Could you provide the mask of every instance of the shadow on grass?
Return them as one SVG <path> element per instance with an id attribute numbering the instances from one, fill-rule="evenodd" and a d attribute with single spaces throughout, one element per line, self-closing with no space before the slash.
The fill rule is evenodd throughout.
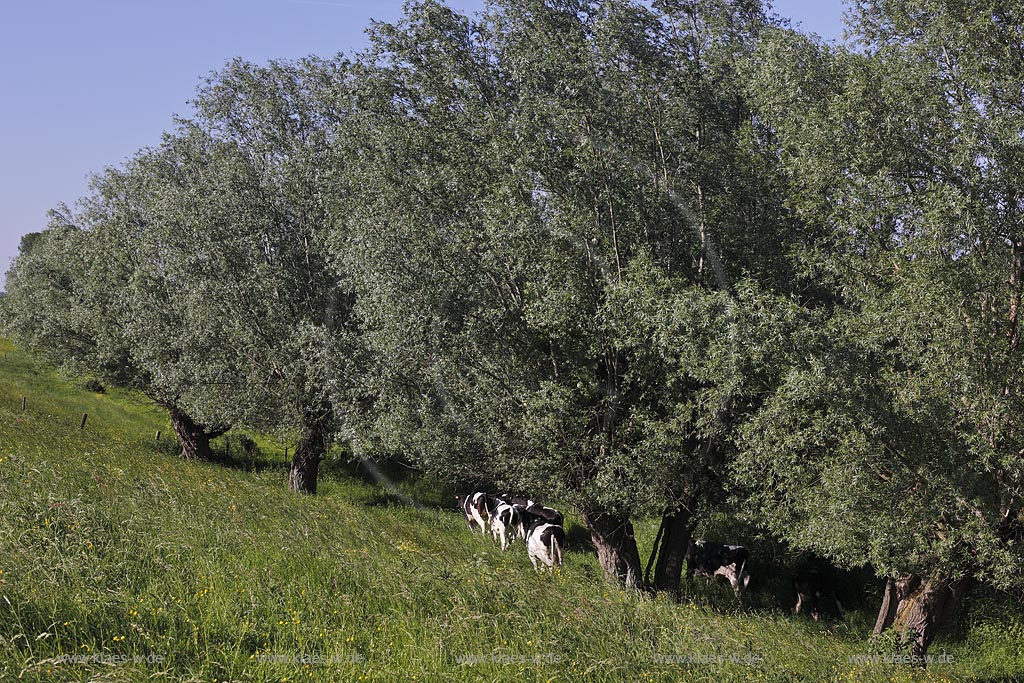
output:
<path id="1" fill-rule="evenodd" d="M 232 448 L 224 448 L 214 449 L 211 462 L 221 466 L 251 473 L 260 473 L 270 471 L 283 471 L 288 469 L 288 463 L 283 458 L 275 460 L 269 458 L 258 449 L 244 451 L 236 447 Z"/>
<path id="2" fill-rule="evenodd" d="M 596 550 L 591 540 L 590 534 L 584 526 L 568 521 L 565 528 L 566 536 L 565 551 L 574 554 L 596 555 Z"/>
<path id="3" fill-rule="evenodd" d="M 409 506 L 455 512 L 452 490 L 448 486 L 425 475 L 421 470 L 394 459 L 381 460 L 340 456 L 324 461 L 320 468 L 323 474 L 340 479 L 355 480 L 375 487 L 374 493 L 364 500 L 364 504 L 373 507 Z"/>
<path id="4" fill-rule="evenodd" d="M 364 505 L 370 507 L 404 507 L 409 504 L 406 498 L 398 494 L 385 491 L 378 491 L 363 501 Z"/>
<path id="5" fill-rule="evenodd" d="M 359 502 L 371 507 L 410 506 L 421 508 L 450 509 L 448 489 L 424 476 L 419 470 L 394 460 L 374 460 L 365 458 L 353 459 L 348 452 L 340 447 L 334 447 L 320 464 L 319 474 L 320 480 L 357 481 L 374 487 L 374 492 Z M 211 462 L 219 466 L 250 473 L 288 472 L 292 453 L 287 458 L 281 450 L 269 454 L 245 434 L 230 433 L 213 441 Z M 154 445 L 156 451 L 173 456 L 180 455 L 180 447 L 174 439 L 165 439 Z"/>
<path id="6" fill-rule="evenodd" d="M 346 454 L 332 454 L 332 456 L 324 461 L 321 466 L 321 471 L 329 475 L 358 480 L 373 485 L 398 486 L 415 482 L 423 477 L 423 473 L 418 469 L 395 460 L 380 460 L 369 458 L 354 458 Z"/>

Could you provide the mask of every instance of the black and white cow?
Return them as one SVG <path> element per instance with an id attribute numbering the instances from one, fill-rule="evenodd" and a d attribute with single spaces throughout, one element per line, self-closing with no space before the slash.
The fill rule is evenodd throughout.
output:
<path id="1" fill-rule="evenodd" d="M 468 526 L 472 530 L 478 526 L 482 534 L 486 535 L 487 529 L 487 521 L 496 505 L 495 499 L 482 492 L 477 492 L 463 496 L 455 496 L 456 506 L 464 513 Z"/>
<path id="2" fill-rule="evenodd" d="M 534 501 L 523 496 L 515 495 L 509 495 L 503 497 L 506 502 L 520 508 L 525 509 L 533 505 Z"/>
<path id="3" fill-rule="evenodd" d="M 525 508 L 526 516 L 530 523 L 537 520 L 541 520 L 548 523 L 559 526 L 564 526 L 564 518 L 561 512 L 553 508 L 547 507 L 532 501 L 528 501 L 529 505 Z"/>
<path id="4" fill-rule="evenodd" d="M 527 530 L 538 520 L 564 527 L 564 517 L 558 510 L 541 505 L 530 499 L 520 496 L 511 496 L 504 499 L 517 510 L 520 519 L 519 534 L 525 539 Z"/>
<path id="5" fill-rule="evenodd" d="M 503 500 L 499 499 L 498 504 L 491 513 L 489 518 L 492 534 L 496 540 L 500 541 L 502 551 L 506 550 L 510 543 L 518 537 L 523 536 L 522 522 L 519 509 Z"/>
<path id="6" fill-rule="evenodd" d="M 749 552 L 745 547 L 736 545 L 727 545 L 701 540 L 691 540 L 686 553 L 687 571 L 688 576 L 695 574 L 707 577 L 722 576 L 727 579 L 738 597 L 747 589 L 751 578 L 746 568 L 749 559 Z"/>
<path id="7" fill-rule="evenodd" d="M 526 544 L 529 556 L 535 570 L 539 572 L 544 568 L 551 569 L 562 564 L 562 547 L 565 543 L 565 532 L 561 525 L 553 524 L 537 518 L 529 528 L 526 535 Z"/>
<path id="8" fill-rule="evenodd" d="M 822 618 L 833 620 L 843 620 L 844 610 L 835 593 L 835 570 L 829 562 L 811 554 L 797 566 L 794 575 L 794 587 L 796 591 L 797 601 L 793 609 L 794 614 L 807 613 L 816 621 Z"/>

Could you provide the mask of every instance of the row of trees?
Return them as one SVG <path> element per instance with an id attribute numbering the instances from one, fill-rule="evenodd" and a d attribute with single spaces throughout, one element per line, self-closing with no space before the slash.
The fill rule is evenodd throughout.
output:
<path id="1" fill-rule="evenodd" d="M 931 0 L 860 0 L 851 13 L 855 50 L 824 44 L 790 29 L 753 0 L 658 0 L 649 6 L 624 0 L 504 0 L 472 19 L 432 1 L 409 4 L 401 22 L 370 27 L 371 48 L 353 57 L 257 65 L 235 60 L 200 86 L 192 117 L 122 167 L 100 173 L 80 204 L 53 212 L 50 228 L 24 240 L 2 301 L 5 333 L 70 369 L 141 391 L 168 410 L 186 458 L 209 457 L 209 440 L 234 425 L 298 435 L 288 483 L 294 490 L 315 494 L 318 465 L 332 441 L 358 452 L 402 457 L 451 481 L 538 492 L 576 505 L 610 580 L 677 593 L 686 544 L 701 517 L 724 504 L 791 545 L 851 566 L 871 565 L 888 583 L 876 630 L 899 627 L 922 653 L 973 580 L 1004 589 L 1020 587 L 1024 435 L 1019 321 L 1024 273 L 1022 9 L 1014 3 L 991 0 L 954 8 Z M 663 521 L 645 572 L 629 520 L 654 514 Z"/>

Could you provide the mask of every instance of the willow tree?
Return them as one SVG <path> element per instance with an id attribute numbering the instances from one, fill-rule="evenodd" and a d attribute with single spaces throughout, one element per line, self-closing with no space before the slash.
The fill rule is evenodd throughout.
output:
<path id="1" fill-rule="evenodd" d="M 676 589 L 696 498 L 720 487 L 725 408 L 740 370 L 717 333 L 737 324 L 735 282 L 750 272 L 781 268 L 774 256 L 785 249 L 785 226 L 763 167 L 727 54 L 751 39 L 763 17 L 747 5 L 666 3 L 659 12 L 627 2 L 499 3 L 490 14 L 470 20 L 433 1 L 411 6 L 402 23 L 374 26 L 372 48 L 360 61 L 361 109 L 351 121 L 364 148 L 349 166 L 351 201 L 340 214 L 362 321 L 378 363 L 375 434 L 392 448 L 410 451 L 427 468 L 460 481 L 515 488 L 574 503 L 582 515 L 608 577 L 634 588 L 645 583 L 630 518 L 638 514 L 668 514 L 675 533 L 666 536 L 659 585 Z"/>
<path id="2" fill-rule="evenodd" d="M 258 428 L 288 429 L 298 437 L 289 475 L 290 489 L 315 494 L 319 465 L 343 421 L 331 399 L 358 378 L 353 342 L 355 333 L 351 297 L 328 254 L 326 240 L 332 221 L 326 199 L 345 191 L 335 180 L 340 146 L 332 147 L 338 123 L 346 112 L 346 63 L 342 58 L 327 60 L 311 58 L 294 63 L 276 62 L 261 66 L 236 60 L 204 82 L 195 101 L 196 116 L 182 130 L 203 136 L 214 155 L 215 201 L 221 201 L 218 218 L 198 240 L 210 258 L 197 264 L 194 282 L 206 304 L 208 317 L 216 317 L 224 335 L 221 341 L 236 373 L 233 382 L 243 388 L 241 403 L 224 407 L 241 413 L 240 421 Z M 195 193 L 205 191 L 201 178 L 197 186 L 183 185 L 173 203 L 185 207 Z"/>
<path id="3" fill-rule="evenodd" d="M 771 125 L 794 186 L 791 201 L 807 228 L 806 269 L 831 296 L 833 304 L 815 310 L 817 332 L 778 352 L 789 361 L 763 411 L 747 426 L 745 455 L 736 471 L 752 490 L 753 513 L 786 539 L 851 566 L 870 562 L 888 582 L 875 631 L 896 627 L 922 655 L 973 580 L 1004 588 L 1020 585 L 1024 425 L 1022 421 L 1019 315 L 1023 267 L 1020 141 L 1024 120 L 1017 105 L 1024 68 L 1021 55 L 1020 8 L 1010 3 L 980 3 L 957 9 L 926 2 L 860 2 L 853 29 L 865 44 L 861 54 L 823 47 L 788 33 L 767 41 L 753 72 L 763 118 Z"/>
<path id="4" fill-rule="evenodd" d="M 70 374 L 92 376 L 108 384 L 136 390 L 167 411 L 182 449 L 182 457 L 189 459 L 210 459 L 209 440 L 228 429 L 219 422 L 207 423 L 188 409 L 179 384 L 165 375 L 154 371 L 140 356 L 131 336 L 138 323 L 137 310 L 125 305 L 124 293 L 133 272 L 125 261 L 131 255 L 107 250 L 107 229 L 113 222 L 126 219 L 131 199 L 124 194 L 123 174 L 112 170 L 92 179 L 93 193 L 79 203 L 74 211 L 63 206 L 51 212 L 49 228 L 22 242 L 20 252 L 8 274 L 7 294 L 3 300 L 3 330 L 13 339 Z M 155 312 L 168 329 L 175 329 L 181 321 L 172 310 L 160 306 Z M 187 351 L 167 337 L 162 348 L 165 354 L 179 356 Z M 197 350 L 200 357 L 205 357 L 208 346 Z M 203 343 L 197 339 L 192 345 L 194 349 Z"/>
<path id="5" fill-rule="evenodd" d="M 223 431 L 203 425 L 234 424 L 295 434 L 298 441 L 288 479 L 292 490 L 315 493 L 319 464 L 341 423 L 342 397 L 356 377 L 351 299 L 327 254 L 325 240 L 331 220 L 324 198 L 342 192 L 331 176 L 341 148 L 332 146 L 345 84 L 344 61 L 311 59 L 298 63 L 275 62 L 263 67 L 236 60 L 205 81 L 196 97 L 194 119 L 184 121 L 158 145 L 141 151 L 126 164 L 98 175 L 81 209 L 29 250 L 12 271 L 9 326 L 19 338 L 31 339 L 55 358 L 64 355 L 87 370 L 141 389 L 168 409 L 186 455 L 209 456 L 209 439 Z"/>
<path id="6" fill-rule="evenodd" d="M 332 402 L 338 383 L 355 376 L 351 301 L 324 247 L 330 220 L 324 198 L 340 190 L 328 176 L 337 155 L 329 147 L 337 111 L 320 106 L 327 99 L 320 90 L 344 87 L 343 61 L 310 59 L 299 63 L 274 62 L 264 67 L 236 60 L 204 82 L 194 103 L 197 116 L 184 122 L 156 148 L 142 152 L 133 162 L 129 174 L 131 200 L 143 207 L 144 217 L 133 229 L 115 235 L 114 251 L 142 256 L 133 263 L 128 302 L 140 312 L 131 344 L 150 371 L 196 389 L 186 394 L 188 404 L 197 413 L 262 430 L 281 430 L 298 438 L 289 474 L 290 489 L 315 494 L 319 465 L 340 424 Z M 187 362 L 167 354 L 165 343 L 168 338 L 194 341 L 206 353 Z M 153 326 L 144 314 L 163 306 L 178 311 L 180 323 L 175 330 Z M 152 281 L 165 282 L 167 291 L 149 289 Z"/>

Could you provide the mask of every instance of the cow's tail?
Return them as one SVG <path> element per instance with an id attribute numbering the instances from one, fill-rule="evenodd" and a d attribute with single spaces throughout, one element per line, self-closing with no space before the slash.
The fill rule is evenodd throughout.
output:
<path id="1" fill-rule="evenodd" d="M 749 558 L 744 558 L 741 562 L 738 569 L 737 580 L 738 584 L 736 592 L 738 597 L 742 597 L 746 587 L 744 584 L 745 567 Z"/>
<path id="2" fill-rule="evenodd" d="M 562 554 L 558 539 L 555 533 L 551 533 L 550 550 L 550 554 L 554 564 L 553 566 L 562 566 Z"/>

